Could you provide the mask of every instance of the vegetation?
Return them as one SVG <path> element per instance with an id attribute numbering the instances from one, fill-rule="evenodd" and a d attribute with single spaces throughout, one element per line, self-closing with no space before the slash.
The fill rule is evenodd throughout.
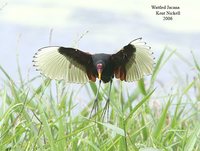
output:
<path id="1" fill-rule="evenodd" d="M 177 55 L 176 51 L 170 51 L 164 50 L 160 57 L 157 59 L 154 72 L 147 81 L 143 79 L 132 85 L 137 85 L 133 88 L 133 92 L 127 91 L 126 83 L 122 82 L 118 82 L 114 84 L 111 94 L 111 100 L 109 114 L 102 118 L 102 112 L 108 92 L 109 84 L 102 87 L 100 91 L 99 102 L 100 106 L 98 112 L 89 118 L 97 88 L 94 82 L 83 86 L 87 93 L 83 98 L 91 98 L 84 107 L 77 109 L 77 96 L 79 90 L 71 91 L 71 86 L 61 81 L 57 82 L 47 79 L 39 77 L 35 77 L 30 80 L 24 80 L 18 67 L 20 83 L 15 82 L 1 65 L 0 70 L 4 76 L 3 85 L 0 86 L 0 150 L 51 150 L 55 151 L 74 150 L 85 150 L 89 151 L 98 150 L 120 151 L 127 150 L 153 151 L 159 150 L 174 151 L 196 151 L 200 150 L 200 117 L 199 113 L 200 105 L 200 67 L 193 54 L 193 59 L 190 63 L 191 67 L 195 69 L 195 77 L 192 79 L 187 79 L 175 90 L 163 96 L 157 96 L 160 91 L 156 86 L 157 82 L 157 75 L 172 56 Z M 182 57 L 178 55 L 183 64 L 187 64 Z M 153 106 L 149 105 L 153 101 Z"/>

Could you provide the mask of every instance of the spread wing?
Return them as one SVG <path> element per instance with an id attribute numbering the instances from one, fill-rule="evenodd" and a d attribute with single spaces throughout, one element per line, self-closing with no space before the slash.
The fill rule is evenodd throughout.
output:
<path id="1" fill-rule="evenodd" d="M 139 38 L 137 39 L 132 41 L 132 42 L 125 46 L 118 52 L 117 53 L 112 55 L 111 57 L 112 63 L 113 61 L 114 71 L 115 77 L 129 82 L 141 79 L 144 75 L 148 75 L 152 73 L 153 69 L 154 59 L 152 56 L 152 52 L 150 51 L 150 47 L 146 45 L 146 43 L 141 41 L 142 39 L 143 38 Z"/>
<path id="2" fill-rule="evenodd" d="M 63 80 L 67 82 L 81 83 L 85 83 L 89 81 L 89 76 L 88 78 L 89 70 L 88 72 L 89 67 L 92 63 L 92 59 L 90 54 L 81 51 L 73 48 L 68 48 L 53 46 L 49 46 L 51 47 L 45 47 L 40 49 L 35 55 L 33 60 L 34 64 L 39 71 L 44 75 L 52 79 Z"/>

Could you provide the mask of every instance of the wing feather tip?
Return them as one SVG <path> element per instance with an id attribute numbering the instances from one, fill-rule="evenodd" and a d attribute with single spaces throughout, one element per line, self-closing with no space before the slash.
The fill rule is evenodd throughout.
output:
<path id="1" fill-rule="evenodd" d="M 130 42 L 128 43 L 130 44 L 138 40 L 141 41 L 142 39 L 142 37 L 138 37 L 140 38 L 137 38 L 133 40 Z"/>
<path id="2" fill-rule="evenodd" d="M 136 39 L 132 41 L 131 40 L 131 45 L 133 45 L 136 49 L 136 53 L 139 52 L 141 53 L 138 54 L 142 55 L 141 58 L 143 58 L 142 61 L 145 57 L 147 59 L 147 63 L 146 63 L 142 66 L 145 66 L 150 69 L 141 68 L 142 71 L 140 72 L 143 72 L 138 74 L 134 73 L 138 70 L 137 68 L 134 72 L 130 72 L 128 73 L 127 71 L 127 75 L 126 80 L 127 82 L 131 82 L 139 80 L 145 76 L 147 76 L 152 75 L 154 66 L 156 64 L 155 61 L 155 57 L 152 55 L 155 54 L 151 51 L 151 47 L 146 45 L 148 43 L 144 42 L 141 42 L 142 38 L 137 38 L 139 39 Z M 130 69 L 131 68 L 135 68 L 135 67 L 131 65 Z M 135 64 L 136 63 L 139 61 L 135 60 Z M 142 50 L 144 52 L 141 52 Z"/>

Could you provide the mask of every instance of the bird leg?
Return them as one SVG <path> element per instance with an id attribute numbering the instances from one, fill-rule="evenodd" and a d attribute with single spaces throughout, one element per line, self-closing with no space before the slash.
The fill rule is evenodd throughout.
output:
<path id="1" fill-rule="evenodd" d="M 107 111 L 107 121 L 109 118 L 109 110 L 110 96 L 112 84 L 112 80 L 111 78 L 109 89 L 108 97 L 106 101 L 106 103 L 103 110 L 102 116 L 103 118 L 101 119 L 105 119 L 104 118 Z"/>
<path id="2" fill-rule="evenodd" d="M 92 109 L 90 113 L 90 118 L 91 118 L 93 110 L 95 110 L 95 113 L 97 113 L 98 109 L 98 97 L 101 83 L 101 80 L 99 80 L 99 85 L 95 98 Z"/>

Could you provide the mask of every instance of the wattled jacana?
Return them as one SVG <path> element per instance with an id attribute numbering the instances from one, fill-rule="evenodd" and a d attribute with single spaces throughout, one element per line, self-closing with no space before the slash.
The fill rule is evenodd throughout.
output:
<path id="1" fill-rule="evenodd" d="M 132 41 L 127 45 L 122 48 L 121 50 L 114 54 L 106 54 L 102 53 L 96 54 L 90 54 L 79 50 L 74 48 L 68 48 L 56 46 L 52 46 L 41 48 L 34 56 L 34 66 L 44 75 L 52 79 L 63 80 L 67 82 L 76 83 L 85 83 L 89 81 L 89 80 L 95 82 L 97 77 L 99 80 L 99 86 L 94 103 L 93 108 L 98 101 L 98 97 L 101 81 L 105 83 L 110 82 L 110 86 L 109 90 L 108 97 L 105 108 L 109 109 L 108 108 L 112 83 L 112 80 L 114 77 L 123 81 L 129 82 L 141 79 L 144 75 L 148 75 L 152 73 L 154 61 L 152 55 L 150 51 L 150 47 L 146 45 L 146 43 L 141 41 L 143 38 L 139 38 Z"/>

